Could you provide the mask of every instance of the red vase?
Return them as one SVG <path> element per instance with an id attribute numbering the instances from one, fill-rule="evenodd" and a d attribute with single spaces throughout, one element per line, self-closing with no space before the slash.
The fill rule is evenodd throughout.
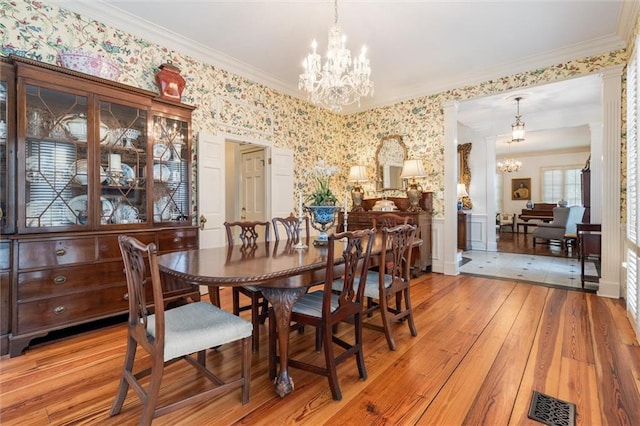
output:
<path id="1" fill-rule="evenodd" d="M 159 71 L 155 74 L 156 82 L 160 90 L 160 96 L 165 99 L 181 102 L 181 95 L 185 86 L 185 80 L 180 74 L 180 69 L 174 66 L 170 61 L 159 66 Z"/>

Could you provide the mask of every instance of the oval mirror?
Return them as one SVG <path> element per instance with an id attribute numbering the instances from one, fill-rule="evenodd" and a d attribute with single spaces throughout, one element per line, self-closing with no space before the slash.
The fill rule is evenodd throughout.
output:
<path id="1" fill-rule="evenodd" d="M 392 135 L 382 138 L 376 152 L 377 190 L 403 190 L 402 180 L 400 177 L 404 161 L 406 157 L 406 148 L 400 135 Z"/>

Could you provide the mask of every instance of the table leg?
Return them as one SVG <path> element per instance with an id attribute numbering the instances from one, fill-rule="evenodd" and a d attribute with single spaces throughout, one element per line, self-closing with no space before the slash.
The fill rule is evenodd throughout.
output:
<path id="1" fill-rule="evenodd" d="M 293 381 L 288 372 L 288 350 L 291 314 L 292 308 L 296 301 L 300 299 L 307 291 L 306 287 L 287 288 L 261 287 L 262 293 L 271 304 L 273 306 L 278 334 L 279 364 L 280 368 L 274 383 L 277 394 L 282 398 L 293 391 L 294 387 Z"/>

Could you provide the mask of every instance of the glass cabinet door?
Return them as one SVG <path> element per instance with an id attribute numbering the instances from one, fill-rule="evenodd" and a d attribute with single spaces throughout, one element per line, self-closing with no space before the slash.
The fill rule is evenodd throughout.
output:
<path id="1" fill-rule="evenodd" d="M 8 200 L 12 200 L 13 192 L 12 176 L 13 172 L 12 166 L 12 149 L 10 146 L 14 145 L 15 135 L 13 132 L 13 124 L 14 110 L 9 107 L 15 102 L 11 99 L 15 96 L 12 67 L 8 64 L 0 63 L 0 235 L 13 232 L 13 213 L 8 210 L 13 207 Z"/>
<path id="2" fill-rule="evenodd" d="M 100 216 L 102 225 L 113 224 L 117 225 L 139 223 L 145 223 L 149 221 L 149 216 L 147 210 L 147 182 L 146 178 L 147 164 L 147 142 L 146 137 L 147 111 L 136 107 L 101 101 L 99 109 L 100 128 L 105 130 L 106 136 L 100 141 L 99 150 L 100 166 L 105 178 L 101 180 L 101 206 Z"/>
<path id="3" fill-rule="evenodd" d="M 19 170 L 24 170 L 24 176 L 19 176 L 19 199 L 23 198 L 24 203 L 18 203 L 25 208 L 21 213 L 20 227 L 33 232 L 41 232 L 49 228 L 63 227 L 86 228 L 90 225 L 89 190 L 90 175 L 94 172 L 89 157 L 88 98 L 82 95 L 26 84 L 25 89 L 25 98 L 26 120 L 21 131 L 25 139 L 23 162 Z"/>
<path id="4" fill-rule="evenodd" d="M 189 133 L 188 122 L 176 119 L 159 116 L 154 116 L 152 133 L 153 137 L 152 153 L 153 161 L 152 171 L 153 179 L 153 223 L 184 221 L 189 220 L 190 203 L 189 194 L 189 152 L 188 137 Z"/>

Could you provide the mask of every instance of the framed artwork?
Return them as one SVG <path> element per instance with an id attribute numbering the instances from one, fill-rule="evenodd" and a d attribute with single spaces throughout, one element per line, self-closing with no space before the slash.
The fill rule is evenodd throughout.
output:
<path id="1" fill-rule="evenodd" d="M 514 178 L 511 182 L 511 188 L 512 200 L 529 200 L 531 196 L 531 178 Z"/>

